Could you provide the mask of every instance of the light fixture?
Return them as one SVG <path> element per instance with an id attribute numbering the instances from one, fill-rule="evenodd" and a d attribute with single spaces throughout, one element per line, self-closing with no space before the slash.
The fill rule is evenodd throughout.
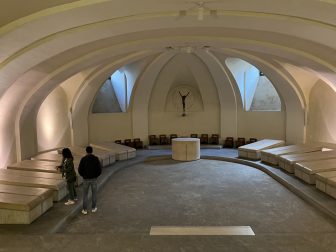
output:
<path id="1" fill-rule="evenodd" d="M 203 4 L 198 7 L 198 13 L 197 18 L 200 22 L 201 21 L 204 19 L 204 9 Z"/>
<path id="2" fill-rule="evenodd" d="M 199 1 L 197 2 L 189 2 L 195 4 L 196 6 L 186 10 L 180 10 L 179 13 L 179 17 L 186 17 L 189 12 L 193 14 L 196 12 L 198 21 L 203 21 L 204 19 L 205 14 L 209 14 L 211 16 L 217 16 L 217 10 L 211 9 L 210 9 L 204 5 L 212 2 L 214 1 Z"/>

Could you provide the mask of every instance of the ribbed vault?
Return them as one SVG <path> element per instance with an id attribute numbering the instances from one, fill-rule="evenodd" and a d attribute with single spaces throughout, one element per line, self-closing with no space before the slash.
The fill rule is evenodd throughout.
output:
<path id="1" fill-rule="evenodd" d="M 84 77 L 70 107 L 73 136 L 72 143 L 85 144 L 89 141 L 88 119 L 92 102 L 100 87 L 109 74 L 124 65 L 137 60 L 151 59 L 137 81 L 131 101 L 132 134 L 143 137 L 148 136 L 148 105 L 152 88 L 158 75 L 166 63 L 184 47 L 192 47 L 194 53 L 208 68 L 218 92 L 220 104 L 220 124 L 224 125 L 224 119 L 227 115 L 236 113 L 240 105 L 234 80 L 224 63 L 225 57 L 236 57 L 246 60 L 257 67 L 270 77 L 286 107 L 286 139 L 291 142 L 305 141 L 305 129 L 309 102 L 302 83 L 283 66 L 287 64 L 303 69 L 335 90 L 336 80 L 336 21 L 334 15 L 336 8 L 334 4 L 311 0 L 297 1 L 305 4 L 295 9 L 291 0 L 275 1 L 270 5 L 265 1 L 248 1 L 240 0 L 233 2 L 222 1 L 205 3 L 216 11 L 216 16 L 206 14 L 203 21 L 197 21 L 197 12 L 192 10 L 185 16 L 178 16 L 179 10 L 191 8 L 193 4 L 176 1 L 123 1 L 115 0 L 65 1 L 59 3 L 69 3 L 63 5 L 20 2 L 21 7 L 32 4 L 23 12 L 5 16 L 0 21 L 3 25 L 0 29 L 0 104 L 1 166 L 32 155 L 37 152 L 36 117 L 39 109 L 45 98 L 64 81 L 81 72 Z M 227 129 L 220 131 L 221 135 L 236 135 L 237 119 Z M 223 93 L 231 93 L 230 100 L 223 100 Z"/>

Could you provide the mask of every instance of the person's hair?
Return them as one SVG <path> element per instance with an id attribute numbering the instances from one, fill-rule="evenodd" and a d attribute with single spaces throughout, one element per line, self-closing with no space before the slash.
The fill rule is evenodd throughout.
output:
<path id="1" fill-rule="evenodd" d="M 70 149 L 69 148 L 65 148 L 62 150 L 62 154 L 63 158 L 72 158 L 73 160 L 73 156 Z"/>
<path id="2" fill-rule="evenodd" d="M 93 148 L 91 146 L 87 146 L 86 148 L 86 152 L 90 154 L 93 153 Z"/>

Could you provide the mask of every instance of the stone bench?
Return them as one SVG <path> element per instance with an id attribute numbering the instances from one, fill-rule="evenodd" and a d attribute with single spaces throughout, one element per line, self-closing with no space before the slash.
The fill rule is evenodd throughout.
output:
<path id="1" fill-rule="evenodd" d="M 21 195 L 36 196 L 40 197 L 42 201 L 41 204 L 41 212 L 43 213 L 45 212 L 53 206 L 53 192 L 51 189 L 41 188 L 37 188 L 20 186 L 8 185 L 0 184 L 0 193 L 13 194 Z"/>
<path id="2" fill-rule="evenodd" d="M 328 179 L 336 177 L 336 170 L 332 170 L 334 171 L 327 171 L 316 173 L 315 176 L 316 188 L 321 191 L 324 192 L 326 192 L 326 188 L 327 182 Z"/>
<path id="3" fill-rule="evenodd" d="M 330 177 L 326 179 L 325 188 L 325 193 L 331 196 L 336 199 L 336 177 Z"/>
<path id="4" fill-rule="evenodd" d="M 316 151 L 321 151 L 323 147 L 324 146 L 322 146 L 318 144 L 299 144 L 297 145 L 292 145 L 280 147 L 264 150 L 261 151 L 261 160 L 262 162 L 276 166 L 279 164 L 279 158 L 281 155 L 292 154 L 306 153 Z"/>
<path id="5" fill-rule="evenodd" d="M 103 158 L 107 160 L 105 161 L 108 161 L 108 165 L 115 163 L 116 161 L 116 156 L 115 152 L 111 152 L 106 150 L 96 148 L 95 150 L 94 148 L 94 154 L 103 159 Z M 106 166 L 107 166 L 107 165 L 103 165 Z"/>
<path id="6" fill-rule="evenodd" d="M 38 178 L 34 177 L 20 176 L 13 175 L 2 172 L 0 175 L 0 184 L 14 185 L 18 186 L 22 186 L 40 188 L 45 188 L 53 190 L 53 199 L 54 201 L 58 201 L 64 198 L 67 194 L 66 183 L 64 180 L 52 179 Z M 3 170 L 6 171 L 6 169 Z"/>
<path id="7" fill-rule="evenodd" d="M 294 170 L 295 176 L 310 184 L 314 184 L 317 183 L 317 178 L 318 174 L 322 174 L 319 176 L 321 176 L 320 180 L 322 180 L 324 185 L 325 182 L 322 176 L 324 174 L 327 176 L 329 172 L 336 170 L 336 159 L 327 159 L 325 160 L 321 160 L 305 162 L 301 162 L 294 164 Z M 325 186 L 321 187 L 324 188 L 322 191 L 325 191 Z"/>
<path id="8" fill-rule="evenodd" d="M 102 143 L 91 143 L 90 145 L 97 148 L 98 149 L 106 150 L 107 151 L 114 152 L 116 160 L 120 161 L 121 160 L 125 160 L 130 159 L 136 157 L 136 149 L 131 147 L 126 146 L 114 143 L 115 142 L 104 142 Z"/>
<path id="9" fill-rule="evenodd" d="M 62 180 L 64 180 L 64 178 L 62 178 L 62 174 L 60 173 L 47 173 L 43 172 L 27 171 L 22 170 L 6 169 L 1 169 L 0 171 L 0 175 L 3 174 L 5 174 L 17 176 L 32 177 L 49 179 Z"/>
<path id="10" fill-rule="evenodd" d="M 30 171 L 42 172 L 53 173 L 60 173 L 58 169 L 57 168 L 58 165 L 60 165 L 59 163 L 52 161 L 32 160 L 23 160 L 20 162 L 14 163 L 7 166 L 7 169 L 21 170 Z"/>
<path id="11" fill-rule="evenodd" d="M 58 153 L 56 152 L 58 151 L 49 151 L 51 152 L 47 152 L 41 153 L 31 157 L 30 159 L 33 160 L 50 161 L 52 161 L 58 163 L 58 165 L 60 165 L 63 159 L 62 155 Z M 74 164 L 78 167 L 79 161 L 80 163 L 81 156 L 75 155 L 73 153 L 74 160 Z"/>
<path id="12" fill-rule="evenodd" d="M 294 173 L 295 171 L 294 164 L 300 162 L 314 161 L 321 160 L 325 160 L 329 159 L 336 158 L 336 152 L 334 151 L 314 151 L 314 152 L 295 154 L 283 155 L 279 157 L 279 167 L 283 169 L 290 173 Z"/>
<path id="13" fill-rule="evenodd" d="M 95 148 L 93 151 L 93 154 L 97 156 L 100 160 L 102 166 L 104 167 L 109 165 L 115 162 L 115 153 L 113 152 L 109 152 L 105 150 Z M 69 147 L 72 153 L 73 153 L 79 156 L 84 156 L 87 154 L 85 149 L 84 147 L 76 146 L 71 146 L 73 147 Z"/>
<path id="14" fill-rule="evenodd" d="M 29 224 L 37 218 L 42 214 L 42 205 L 41 207 L 42 199 L 38 196 L 20 195 L 16 194 L 0 193 L 0 224 Z"/>
<path id="15" fill-rule="evenodd" d="M 263 139 L 259 141 L 242 146 L 238 148 L 238 155 L 240 158 L 244 158 L 254 160 L 260 160 L 261 156 L 260 152 L 263 150 L 277 147 L 282 146 L 286 143 L 282 140 Z"/>
<path id="16" fill-rule="evenodd" d="M 29 175 L 32 177 L 51 178 L 56 179 L 61 178 L 61 174 L 59 170 L 57 168 L 58 163 L 53 161 L 31 160 L 23 160 L 23 161 L 9 165 L 7 166 L 7 170 L 15 170 L 29 172 L 36 172 L 34 173 L 24 173 L 19 176 L 25 176 Z M 81 185 L 83 181 L 82 177 L 78 174 L 78 165 L 74 164 L 77 175 L 77 185 Z M 55 175 L 50 175 L 49 177 L 48 173 L 53 174 L 57 174 Z"/>

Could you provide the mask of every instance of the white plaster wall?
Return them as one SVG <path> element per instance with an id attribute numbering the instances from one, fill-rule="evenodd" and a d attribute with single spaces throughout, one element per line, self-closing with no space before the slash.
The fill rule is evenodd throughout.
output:
<path id="1" fill-rule="evenodd" d="M 71 137 L 70 130 L 69 113 L 66 93 L 64 91 L 62 87 L 57 87 L 44 101 L 41 106 L 38 113 L 36 121 L 37 137 L 38 147 L 38 151 L 48 150 L 56 147 L 60 147 L 67 146 L 71 144 Z"/>
<path id="2" fill-rule="evenodd" d="M 306 103 L 308 104 L 309 102 L 309 98 L 311 90 L 316 83 L 319 79 L 319 77 L 314 73 L 305 69 L 298 67 L 288 63 L 283 63 L 281 67 L 285 68 L 292 77 L 295 78 L 295 82 L 298 87 L 299 87 L 298 90 L 302 93 Z"/>
<path id="3" fill-rule="evenodd" d="M 133 62 L 121 68 L 126 76 L 127 80 L 127 103 L 128 101 L 127 107 L 129 107 L 132 94 L 134 86 L 139 76 L 142 72 L 145 67 L 148 63 L 149 61 L 145 59 L 146 60 L 139 60 L 135 62 Z M 150 59 L 151 59 L 151 57 L 147 57 Z"/>
<path id="4" fill-rule="evenodd" d="M 226 58 L 225 62 L 235 79 L 239 89 L 242 102 L 245 107 L 245 110 L 249 111 L 255 92 L 259 79 L 259 70 L 255 67 L 249 63 L 243 60 L 236 58 Z"/>
<path id="5" fill-rule="evenodd" d="M 280 111 L 281 109 L 281 102 L 280 98 L 272 84 L 268 79 L 266 76 L 260 76 L 258 84 L 253 99 L 251 106 L 251 111 Z"/>
<path id="6" fill-rule="evenodd" d="M 81 72 L 74 75 L 63 82 L 62 82 L 60 86 L 64 89 L 66 95 L 68 107 L 69 111 L 70 110 L 73 100 L 76 95 L 77 92 L 85 79 L 87 75 L 82 72 Z"/>
<path id="7" fill-rule="evenodd" d="M 89 114 L 89 142 L 94 142 L 113 141 L 119 139 L 123 140 L 127 138 L 132 138 L 132 134 L 131 113 L 100 113 L 98 114 Z"/>
<path id="8" fill-rule="evenodd" d="M 100 89 L 97 94 L 94 102 L 92 106 L 92 113 L 118 113 L 122 112 L 120 105 L 119 105 L 117 97 L 111 83 L 111 79 L 107 79 L 103 85 Z"/>
<path id="9" fill-rule="evenodd" d="M 149 134 L 168 134 L 175 133 L 181 136 L 188 136 L 192 133 L 206 133 L 211 134 L 220 132 L 219 103 L 217 90 L 209 72 L 207 68 L 198 57 L 192 54 L 183 53 L 178 55 L 173 58 L 163 67 L 156 80 L 155 86 L 152 91 L 149 106 Z M 166 103 L 170 89 L 181 85 L 188 85 L 199 90 L 200 92 L 203 105 L 203 111 L 187 111 L 187 116 L 183 117 L 181 115 L 182 111 L 169 112 L 164 109 L 168 107 Z"/>
<path id="10" fill-rule="evenodd" d="M 309 103 L 309 110 L 307 124 L 307 137 L 308 141 L 313 142 L 323 142 L 335 144 L 336 142 L 336 93 L 332 89 L 332 88 L 325 83 L 319 80 L 312 89 L 310 94 Z"/>

